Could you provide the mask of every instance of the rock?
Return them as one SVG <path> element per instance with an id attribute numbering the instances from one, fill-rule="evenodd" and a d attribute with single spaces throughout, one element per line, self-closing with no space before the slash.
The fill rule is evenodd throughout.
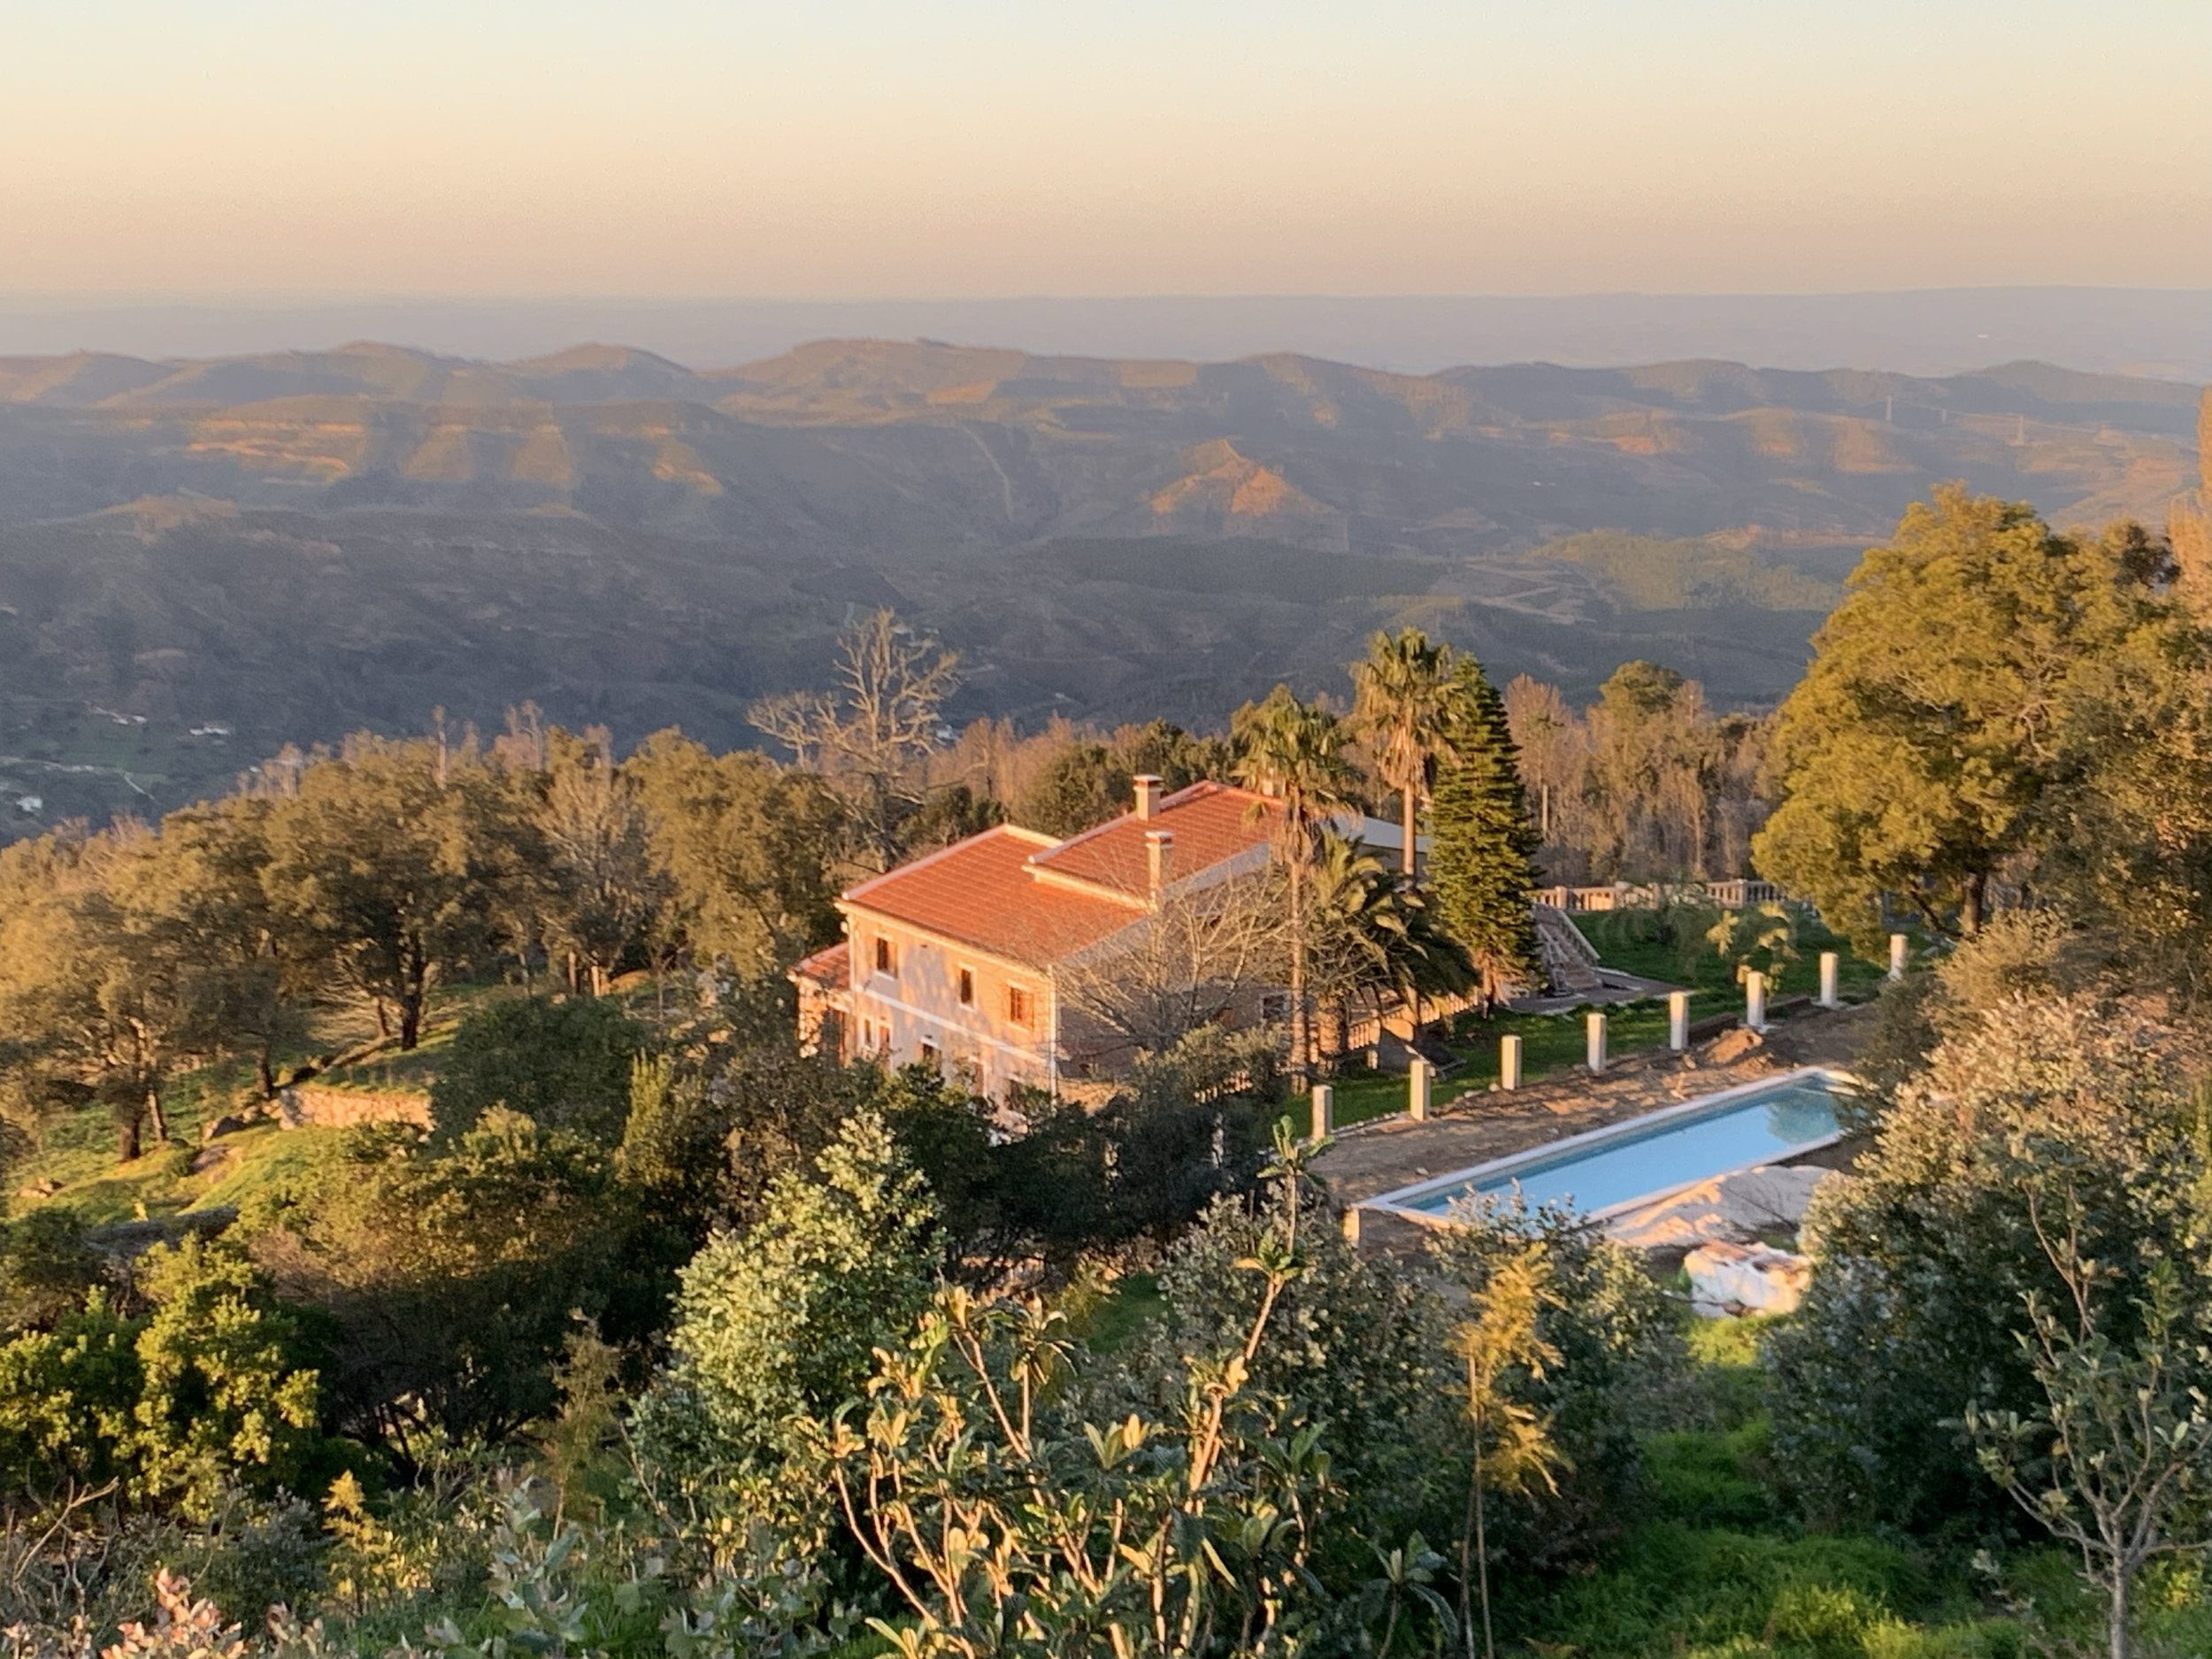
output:
<path id="1" fill-rule="evenodd" d="M 220 1136 L 236 1133 L 247 1127 L 250 1119 L 243 1114 L 223 1114 L 203 1125 L 201 1138 L 203 1145 Z"/>
<path id="2" fill-rule="evenodd" d="M 204 1173 L 228 1162 L 235 1150 L 234 1147 L 226 1146 L 204 1145 L 193 1157 L 190 1166 L 191 1171 L 196 1174 Z"/>
<path id="3" fill-rule="evenodd" d="M 1812 1263 L 1805 1256 L 1761 1245 L 1740 1245 L 1716 1240 L 1690 1251 L 1683 1264 L 1691 1282 L 1693 1310 L 1702 1317 L 1715 1317 L 1750 1314 L 1785 1314 L 1797 1310 L 1809 1280 Z"/>
<path id="4" fill-rule="evenodd" d="M 1700 1056 L 1701 1063 L 1717 1065 L 1727 1065 L 1740 1060 L 1764 1045 L 1763 1034 L 1746 1027 L 1738 1027 L 1716 1037 L 1701 1052 Z"/>
<path id="5" fill-rule="evenodd" d="M 1608 1220 L 1605 1230 L 1618 1241 L 1633 1248 L 1654 1249 L 1678 1248 L 1715 1240 L 1746 1241 L 1778 1230 L 1794 1230 L 1802 1222 L 1815 1188 L 1838 1172 L 1814 1165 L 1763 1166 L 1710 1179 L 1678 1191 L 1649 1205 L 1619 1214 Z"/>
<path id="6" fill-rule="evenodd" d="M 339 1127 L 367 1123 L 405 1122 L 427 1129 L 432 1124 L 428 1094 L 413 1092 L 375 1093 L 318 1086 L 295 1085 L 280 1090 L 277 1118 L 286 1129 L 307 1125 Z"/>
<path id="7" fill-rule="evenodd" d="M 132 1259 L 155 1244 L 174 1243 L 191 1234 L 211 1238 L 235 1220 L 237 1211 L 234 1206 L 218 1206 L 157 1218 L 142 1216 L 134 1220 L 111 1224 L 92 1230 L 87 1240 L 96 1251 L 111 1259 Z"/>
<path id="8" fill-rule="evenodd" d="M 61 1190 L 62 1182 L 51 1178 L 42 1178 L 29 1182 L 19 1189 L 19 1195 L 33 1199 L 43 1199 L 50 1196 Z"/>

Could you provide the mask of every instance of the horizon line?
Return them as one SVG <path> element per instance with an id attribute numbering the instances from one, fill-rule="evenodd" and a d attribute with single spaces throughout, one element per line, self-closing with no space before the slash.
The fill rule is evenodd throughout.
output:
<path id="1" fill-rule="evenodd" d="M 1208 292 L 933 294 L 897 293 L 825 296 L 557 290 L 472 293 L 435 289 L 104 290 L 88 292 L 0 289 L 0 304 L 105 309 L 157 303 L 176 306 L 303 306 L 342 303 L 531 304 L 617 303 L 634 305 L 816 306 L 1015 304 L 1246 303 L 1252 303 L 1339 304 L 1478 302 L 1547 303 L 1597 300 L 1689 300 L 1741 301 L 1863 299 L 1900 296 L 2044 294 L 2212 296 L 2212 280 L 2201 284 L 1977 283 L 1859 288 L 1778 289 L 1578 289 L 1552 292 L 1440 291 L 1349 293 L 1282 291 Z"/>

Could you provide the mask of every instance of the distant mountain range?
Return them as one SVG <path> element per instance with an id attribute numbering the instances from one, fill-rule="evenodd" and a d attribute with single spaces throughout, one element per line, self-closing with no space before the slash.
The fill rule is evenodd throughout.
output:
<path id="1" fill-rule="evenodd" d="M 1008 343 L 1042 354 L 1224 360 L 1281 349 L 1418 373 L 1461 364 L 1539 360 L 1587 367 L 1710 357 L 1809 370 L 1840 364 L 1936 376 L 2023 357 L 2193 382 L 2212 380 L 2212 289 L 2015 286 L 1818 294 L 1652 294 L 1624 292 L 1552 296 L 1146 296 L 843 300 L 589 297 L 194 298 L 188 296 L 0 296 L 0 353 L 61 353 L 84 345 L 151 357 L 207 357 L 314 347 L 348 339 L 400 340 L 451 356 L 498 359 L 535 357 L 581 339 L 623 340 L 688 364 L 749 362 L 818 338 L 936 339 Z"/>
<path id="2" fill-rule="evenodd" d="M 0 802 L 36 794 L 37 814 L 169 802 L 289 739 L 326 738 L 360 723 L 417 726 L 434 703 L 481 720 L 528 696 L 564 720 L 604 719 L 626 739 L 672 720 L 722 743 L 741 741 L 749 697 L 818 678 L 826 641 L 855 609 L 890 603 L 947 634 L 972 668 L 960 712 L 1212 718 L 1279 678 L 1331 684 L 1367 630 L 1407 619 L 1584 692 L 1624 657 L 1649 654 L 1701 675 L 1722 701 L 1770 702 L 1795 678 L 1808 636 L 1856 553 L 1942 478 L 2030 501 L 2062 523 L 2163 515 L 2194 477 L 2198 392 L 2187 385 L 2021 363 L 1956 376 L 1763 370 L 1710 360 L 1605 370 L 1526 364 L 1402 375 L 1288 354 L 1222 363 L 1057 357 L 924 342 L 826 341 L 734 369 L 695 371 L 646 351 L 599 345 L 500 364 L 383 346 L 168 362 L 103 354 L 0 359 Z"/>

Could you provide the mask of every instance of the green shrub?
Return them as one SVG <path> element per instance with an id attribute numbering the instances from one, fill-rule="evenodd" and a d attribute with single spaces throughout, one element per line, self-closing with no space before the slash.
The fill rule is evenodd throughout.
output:
<path id="1" fill-rule="evenodd" d="M 940 1253 L 936 1210 L 927 1189 L 879 1117 L 870 1114 L 854 1119 L 821 1156 L 818 1179 L 787 1173 L 772 1187 L 763 1219 L 745 1234 L 718 1233 L 683 1271 L 671 1343 L 677 1357 L 672 1378 L 680 1391 L 696 1400 L 710 1434 L 735 1460 L 772 1465 L 786 1451 L 794 1419 L 832 1411 L 861 1387 L 878 1348 L 896 1346 L 928 1304 Z"/>
<path id="2" fill-rule="evenodd" d="M 489 1109 L 503 1107 L 549 1128 L 573 1128 L 603 1140 L 618 1136 L 628 1101 L 633 1059 L 645 1048 L 645 1031 L 612 1002 L 587 999 L 549 1000 L 530 998 L 496 1002 L 472 1015 L 456 1032 L 431 1093 L 433 1118 L 440 1137 L 449 1140 L 468 1132 Z"/>
<path id="3" fill-rule="evenodd" d="M 34 1209 L 17 1221 L 0 1223 L 0 1332 L 12 1333 L 29 1328 L 45 1328 L 83 1302 L 85 1293 L 103 1279 L 100 1258 L 88 1241 L 87 1230 L 79 1212 L 63 1204 Z"/>
<path id="4" fill-rule="evenodd" d="M 136 1279 L 147 1311 L 132 1316 L 98 1288 L 46 1331 L 25 1333 L 0 1348 L 0 1504 L 116 1479 L 125 1499 L 205 1517 L 241 1485 L 263 1493 L 301 1478 L 322 1460 L 326 1449 L 318 1427 L 318 1372 L 307 1366 L 298 1323 L 236 1248 L 191 1236 L 177 1246 L 156 1246 L 140 1260 Z"/>
<path id="5" fill-rule="evenodd" d="M 2039 1231 L 2062 1202 L 2081 1205 L 2081 1249 L 2108 1271 L 2107 1305 L 2131 1321 L 2154 1263 L 2170 1266 L 2194 1307 L 2212 1299 L 2212 1254 L 2197 1219 L 2204 1164 L 2193 1136 L 2193 1110 L 2161 1052 L 2171 1033 L 2111 1016 L 2088 1001 L 2017 1002 L 1943 1042 L 1924 1079 L 1908 1089 L 1850 1181 L 1823 1187 L 1808 1222 L 1818 1263 L 1801 1309 L 1770 1341 L 1778 1463 L 1811 1514 L 1824 1520 L 1931 1528 L 1980 1520 L 2008 1525 L 2012 1509 L 1976 1462 L 1959 1423 L 1969 1403 L 2027 1413 L 2043 1402 L 2018 1341 L 2028 1294 L 2064 1298 Z"/>
<path id="6" fill-rule="evenodd" d="M 1502 1531 L 1513 1558 L 1541 1568 L 1586 1557 L 1594 1543 L 1618 1532 L 1632 1509 L 1640 1475 L 1640 1432 L 1662 1425 L 1672 1380 L 1684 1370 L 1682 1338 L 1675 1312 L 1641 1261 L 1561 1204 L 1530 1208 L 1517 1194 L 1511 1201 L 1490 1202 L 1430 1240 L 1432 1259 L 1449 1282 L 1476 1299 L 1484 1294 L 1495 1273 L 1532 1246 L 1540 1248 L 1556 1298 L 1545 1302 L 1537 1318 L 1538 1336 L 1558 1357 L 1527 1382 L 1525 1402 L 1546 1415 L 1549 1433 L 1564 1459 L 1555 1492 L 1531 1495 L 1507 1513 Z"/>

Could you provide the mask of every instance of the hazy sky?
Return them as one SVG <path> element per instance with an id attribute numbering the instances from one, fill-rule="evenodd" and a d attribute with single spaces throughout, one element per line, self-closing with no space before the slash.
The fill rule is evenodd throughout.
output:
<path id="1" fill-rule="evenodd" d="M 2212 285 L 2212 0 L 1482 0 L 1230 4 L 1204 0 L 787 0 L 775 5 L 657 0 L 0 0 L 0 288 L 20 293 L 355 293 L 870 296 L 1824 290 L 1994 283 Z"/>

